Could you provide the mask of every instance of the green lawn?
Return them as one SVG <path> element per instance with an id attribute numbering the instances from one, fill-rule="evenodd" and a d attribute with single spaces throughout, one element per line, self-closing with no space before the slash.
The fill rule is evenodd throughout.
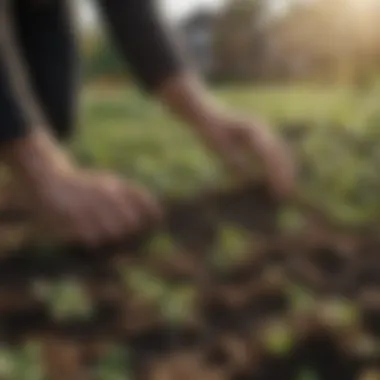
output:
<path id="1" fill-rule="evenodd" d="M 380 90 L 374 86 L 373 90 L 365 94 L 344 87 L 336 88 L 296 86 L 277 87 L 232 87 L 215 90 L 215 95 L 228 106 L 235 110 L 240 110 L 248 115 L 259 115 L 272 122 L 275 127 L 286 121 L 306 121 L 312 130 L 312 138 L 307 139 L 300 149 L 301 159 L 310 162 L 311 174 L 307 181 L 302 182 L 311 198 L 332 212 L 336 218 L 353 221 L 373 217 L 373 212 L 379 213 L 380 207 L 377 196 L 380 185 L 378 178 L 378 158 L 376 142 L 380 142 L 380 108 L 379 104 Z M 84 91 L 80 131 L 73 144 L 75 152 L 84 164 L 116 170 L 129 178 L 137 179 L 157 192 L 187 192 L 223 177 L 217 161 L 206 152 L 185 126 L 171 117 L 155 102 L 132 90 L 92 90 Z M 362 148 L 369 144 L 371 149 Z M 337 123 L 343 123 L 343 129 Z"/>
<path id="2" fill-rule="evenodd" d="M 147 98 L 133 90 L 84 90 L 82 106 L 80 133 L 76 137 L 74 146 L 82 161 L 113 168 L 144 179 L 150 170 L 157 172 L 179 174 L 175 170 L 188 166 L 195 172 L 207 174 L 212 169 L 203 163 L 204 153 L 197 142 L 181 123 L 171 117 L 152 99 Z M 248 115 L 261 115 L 274 125 L 284 121 L 306 121 L 315 123 L 344 122 L 351 128 L 361 128 L 379 108 L 380 91 L 376 89 L 365 95 L 360 95 L 348 88 L 290 87 L 246 88 L 226 88 L 215 91 L 215 95 L 228 107 L 243 112 Z M 180 184 L 182 178 L 178 178 Z"/>

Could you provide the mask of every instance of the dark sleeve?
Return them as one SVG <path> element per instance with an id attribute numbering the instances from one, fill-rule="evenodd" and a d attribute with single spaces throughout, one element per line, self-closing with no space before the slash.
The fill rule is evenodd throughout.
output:
<path id="1" fill-rule="evenodd" d="M 28 84 L 22 62 L 19 55 L 13 35 L 13 31 L 10 19 L 6 15 L 4 8 L 1 8 L 0 21 L 0 144 L 6 143 L 12 140 L 24 137 L 30 132 L 31 126 L 42 122 L 41 113 L 39 108 L 35 102 Z"/>
<path id="2" fill-rule="evenodd" d="M 10 140 L 22 137 L 27 134 L 27 117 L 13 90 L 10 77 L 3 57 L 0 57 L 0 144 L 1 144 Z"/>
<path id="3" fill-rule="evenodd" d="M 156 7 L 155 0 L 97 0 L 100 6 L 101 11 L 112 37 L 123 57 L 128 63 L 130 69 L 137 80 L 144 89 L 149 91 L 153 91 L 157 88 L 168 78 L 184 70 L 185 66 L 185 60 L 176 38 L 162 19 Z"/>

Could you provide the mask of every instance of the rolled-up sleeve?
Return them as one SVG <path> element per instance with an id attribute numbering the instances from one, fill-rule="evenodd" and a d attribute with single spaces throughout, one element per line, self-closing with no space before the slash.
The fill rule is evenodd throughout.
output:
<path id="1" fill-rule="evenodd" d="M 127 62 L 130 69 L 140 85 L 146 90 L 153 93 L 167 79 L 183 71 L 186 65 L 183 53 L 177 41 L 179 41 L 163 20 L 156 6 L 155 0 L 97 0 L 111 35 L 123 57 Z"/>

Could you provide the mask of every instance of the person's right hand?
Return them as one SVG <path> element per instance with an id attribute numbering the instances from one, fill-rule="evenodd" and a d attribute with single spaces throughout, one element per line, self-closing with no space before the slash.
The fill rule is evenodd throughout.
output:
<path id="1" fill-rule="evenodd" d="M 150 226 L 160 219 L 160 207 L 154 198 L 144 189 L 131 182 L 125 181 L 112 174 L 82 170 L 75 167 L 64 153 L 50 140 L 42 134 L 19 143 L 3 155 L 16 176 L 14 195 L 18 195 L 23 205 L 33 213 L 49 233 L 74 243 L 75 242 L 93 247 L 118 241 L 131 234 Z"/>

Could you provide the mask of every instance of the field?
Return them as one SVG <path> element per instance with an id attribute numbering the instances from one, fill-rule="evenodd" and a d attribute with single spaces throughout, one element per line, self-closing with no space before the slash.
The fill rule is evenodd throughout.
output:
<path id="1" fill-rule="evenodd" d="M 204 165 L 205 153 L 197 142 L 179 122 L 172 118 L 154 101 L 132 90 L 115 89 L 104 87 L 85 91 L 83 95 L 80 132 L 80 136 L 75 139 L 75 150 L 83 162 L 109 167 L 153 184 L 158 188 L 166 187 L 160 180 L 172 181 L 168 188 L 178 187 L 185 180 L 187 186 L 197 178 L 207 178 L 211 170 L 215 170 L 215 162 L 207 161 L 211 165 Z M 227 88 L 215 90 L 215 94 L 225 104 L 235 110 L 240 110 L 248 115 L 260 114 L 275 125 L 288 121 L 298 121 L 314 124 L 343 123 L 349 128 L 362 128 L 378 109 L 378 90 L 363 95 L 348 88 L 293 87 L 276 88 Z"/>
<path id="2" fill-rule="evenodd" d="M 297 152 L 306 165 L 299 182 L 309 200 L 327 212 L 332 219 L 355 226 L 364 223 L 372 224 L 379 220 L 380 212 L 378 165 L 380 158 L 375 147 L 380 141 L 380 107 L 378 103 L 380 92 L 375 86 L 370 92 L 364 94 L 349 88 L 334 88 L 302 86 L 280 87 L 222 88 L 215 90 L 215 95 L 228 105 L 249 115 L 259 114 L 271 122 L 278 133 L 284 132 L 285 125 L 300 123 L 311 130 L 311 136 L 297 146 Z M 104 87 L 87 88 L 83 95 L 79 131 L 72 144 L 72 150 L 84 166 L 115 170 L 125 176 L 139 181 L 156 193 L 177 194 L 192 192 L 211 184 L 225 181 L 225 176 L 216 160 L 205 151 L 184 125 L 172 118 L 156 103 L 133 90 L 128 90 Z M 32 345 L 16 356 L 12 379 L 19 380 L 41 380 L 41 369 L 36 363 L 36 348 Z M 105 380 L 125 378 L 120 372 L 125 364 L 119 352 L 115 351 L 102 367 Z M 5 379 L 13 360 L 10 352 L 4 351 L 0 358 L 0 377 Z M 304 379 L 310 380 L 312 376 L 305 375 Z"/>
<path id="3" fill-rule="evenodd" d="M 375 196 L 379 188 L 376 172 L 377 155 L 376 143 L 380 137 L 378 126 L 380 115 L 378 100 L 380 91 L 377 86 L 365 93 L 345 87 L 335 88 L 301 86 L 235 88 L 231 87 L 215 90 L 215 95 L 228 106 L 250 115 L 258 114 L 271 122 L 277 132 L 282 133 L 284 124 L 301 123 L 312 135 L 296 148 L 302 165 L 307 165 L 308 174 L 300 180 L 310 198 L 337 218 L 354 223 L 364 219 L 372 219 L 379 209 Z M 210 156 L 185 126 L 171 117 L 155 102 L 132 90 L 102 89 L 98 88 L 85 91 L 83 96 L 80 132 L 74 141 L 73 148 L 80 160 L 87 165 L 114 169 L 126 176 L 137 180 L 158 192 L 177 193 L 190 192 L 211 182 L 224 180 L 225 176 L 214 157 Z"/>

